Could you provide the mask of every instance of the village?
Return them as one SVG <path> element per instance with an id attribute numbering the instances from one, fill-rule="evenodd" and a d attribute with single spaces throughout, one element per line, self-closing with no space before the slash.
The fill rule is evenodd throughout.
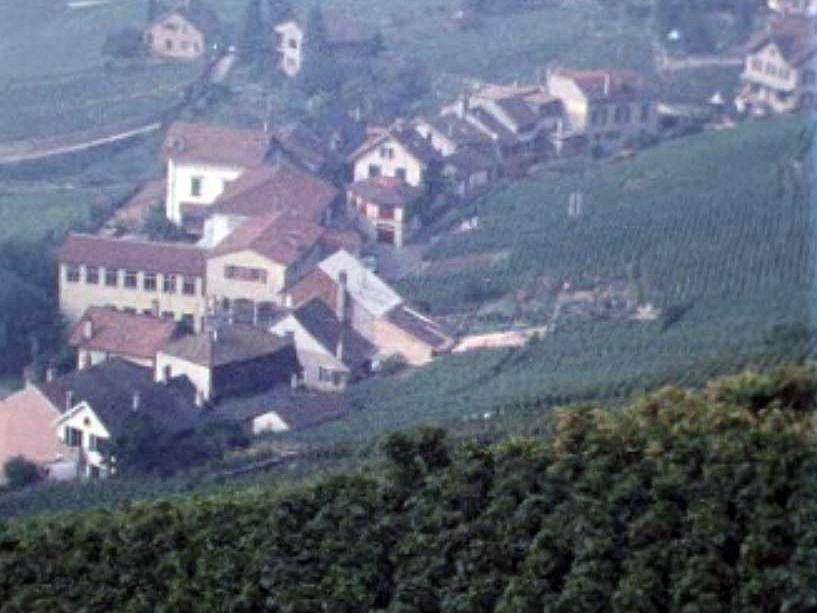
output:
<path id="1" fill-rule="evenodd" d="M 268 124 L 252 129 L 176 119 L 164 127 L 160 158 L 165 178 L 145 183 L 96 234 L 70 233 L 58 251 L 59 307 L 69 326 L 68 344 L 76 356 L 73 371 L 28 369 L 25 388 L 0 402 L 0 462 L 20 456 L 38 465 L 50 479 L 102 478 L 118 473 L 110 443 L 130 433 L 134 416 L 145 416 L 162 437 L 182 437 L 209 424 L 232 424 L 248 438 L 293 431 L 344 418 L 351 410 L 344 393 L 363 379 L 409 368 L 432 368 L 439 355 L 522 345 L 546 334 L 560 316 L 654 321 L 660 314 L 651 304 L 640 303 L 630 284 L 619 279 L 593 278 L 583 287 L 547 287 L 555 297 L 552 320 L 547 326 L 498 332 L 456 326 L 405 299 L 393 286 L 409 269 L 423 266 L 422 251 L 434 242 L 440 217 L 473 203 L 500 185 L 534 174 L 540 168 L 572 160 L 597 159 L 611 164 L 683 133 L 696 118 L 661 100 L 653 83 L 634 70 L 545 66 L 528 82 L 476 83 L 433 113 L 401 118 L 384 125 L 367 124 L 351 113 L 321 131 L 302 123 Z M 739 121 L 815 109 L 817 102 L 814 25 L 817 2 L 769 0 L 775 18 L 746 44 L 739 90 L 734 100 L 724 100 L 714 85 L 704 129 L 732 129 Z M 218 28 L 218 15 L 197 2 L 185 2 L 156 16 L 141 35 L 151 56 L 185 62 L 210 52 L 209 36 Z M 298 76 L 304 56 L 304 21 L 295 17 L 276 24 L 270 34 L 280 71 L 287 79 Z M 377 32 L 360 32 L 327 19 L 327 38 L 337 53 L 370 53 L 378 48 Z M 467 233 L 480 227 L 477 216 L 452 230 Z M 581 215 L 581 193 L 569 202 L 569 215 Z M 223 58 L 242 53 L 230 47 Z"/>

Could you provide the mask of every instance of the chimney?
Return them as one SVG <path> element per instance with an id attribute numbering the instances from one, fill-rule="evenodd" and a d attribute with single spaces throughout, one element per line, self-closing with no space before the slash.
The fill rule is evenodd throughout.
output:
<path id="1" fill-rule="evenodd" d="M 138 412 L 140 410 L 141 400 L 141 396 L 139 391 L 134 391 L 132 398 L 132 404 L 131 408 L 134 413 Z"/>
<path id="2" fill-rule="evenodd" d="M 93 322 L 90 318 L 83 321 L 83 325 L 82 332 L 84 340 L 92 340 L 94 333 L 94 329 Z"/>
<path id="3" fill-rule="evenodd" d="M 346 271 L 340 271 L 338 275 L 338 285 L 336 301 L 336 314 L 337 318 L 342 325 L 346 324 L 348 319 L 348 277 Z"/>
<path id="4" fill-rule="evenodd" d="M 45 372 L 46 378 L 46 382 L 51 382 L 55 379 L 56 375 L 56 369 L 52 366 L 48 366 L 50 367 L 47 367 Z"/>
<path id="5" fill-rule="evenodd" d="M 74 400 L 74 394 L 73 390 L 66 390 L 65 402 L 66 404 L 65 408 L 66 412 L 70 410 L 73 406 Z"/>

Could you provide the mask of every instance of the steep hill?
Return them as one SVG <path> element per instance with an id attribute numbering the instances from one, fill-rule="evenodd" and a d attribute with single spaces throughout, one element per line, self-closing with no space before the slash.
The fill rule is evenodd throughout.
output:
<path id="1" fill-rule="evenodd" d="M 807 611 L 817 608 L 817 518 L 814 444 L 815 372 L 802 368 L 761 375 L 748 374 L 712 384 L 701 394 L 669 389 L 636 400 L 622 411 L 572 409 L 557 412 L 541 426 L 547 437 L 514 440 L 494 447 L 448 443 L 442 430 L 427 429 L 387 437 L 382 446 L 388 460 L 382 469 L 323 478 L 310 485 L 281 492 L 258 489 L 219 497 L 178 499 L 132 506 L 123 510 L 0 524 L 0 609 L 1 613 L 72 611 L 283 611 L 496 612 Z"/>

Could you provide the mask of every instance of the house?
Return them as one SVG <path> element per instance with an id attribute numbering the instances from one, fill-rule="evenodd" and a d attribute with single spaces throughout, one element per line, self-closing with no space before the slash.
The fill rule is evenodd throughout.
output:
<path id="1" fill-rule="evenodd" d="M 205 415 L 195 401 L 195 389 L 187 378 L 182 377 L 155 384 L 151 370 L 118 358 L 112 358 L 89 368 L 72 372 L 39 386 L 39 390 L 61 414 L 51 425 L 50 433 L 69 449 L 66 457 L 75 463 L 79 476 L 95 478 L 108 476 L 116 472 L 115 458 L 111 458 L 112 445 L 121 437 L 133 429 L 138 420 L 147 420 L 164 435 L 174 436 L 192 432 L 204 421 Z"/>
<path id="2" fill-rule="evenodd" d="M 267 156 L 269 145 L 269 137 L 264 131 L 231 128 L 197 123 L 175 122 L 168 129 L 161 152 L 167 168 L 166 215 L 169 220 L 196 233 L 200 233 L 210 206 L 223 194 L 232 181 L 236 181 L 246 170 L 262 165 Z"/>
<path id="3" fill-rule="evenodd" d="M 130 314 L 142 314 L 180 322 L 185 329 L 199 330 L 207 313 L 205 286 L 207 270 L 207 256 L 205 250 L 189 244 L 125 240 L 82 234 L 70 234 L 59 250 L 57 256 L 59 271 L 59 305 L 69 323 L 76 324 L 90 307 L 106 307 L 118 309 Z"/>
<path id="4" fill-rule="evenodd" d="M 353 181 L 357 182 L 382 176 L 396 178 L 414 187 L 425 189 L 435 180 L 439 166 L 440 156 L 426 139 L 410 128 L 398 124 L 388 129 L 376 132 L 354 152 L 348 157 L 353 169 Z"/>
<path id="5" fill-rule="evenodd" d="M 279 385 L 289 386 L 293 377 L 299 378 L 301 372 L 294 346 L 290 340 L 247 325 L 215 325 L 200 334 L 184 336 L 165 345 L 156 355 L 155 379 L 159 382 L 167 382 L 184 375 L 196 388 L 199 402 L 217 403 L 226 398 L 244 396 L 265 392 Z"/>
<path id="6" fill-rule="evenodd" d="M 5 475 L 2 469 L 6 462 L 15 457 L 21 457 L 38 465 L 49 478 L 61 480 L 76 478 L 76 466 L 66 459 L 70 451 L 56 435 L 54 423 L 61 415 L 61 410 L 53 405 L 49 399 L 35 385 L 29 385 L 0 402 L 0 486 L 4 481 Z"/>
<path id="7" fill-rule="evenodd" d="M 579 135 L 584 138 L 591 150 L 600 153 L 606 153 L 627 145 L 632 145 L 656 136 L 658 132 L 658 119 L 655 94 L 639 73 L 627 70 L 577 70 L 560 68 L 546 72 L 546 89 L 549 94 L 562 100 L 567 120 L 559 138 L 569 139 Z"/>
<path id="8" fill-rule="evenodd" d="M 447 157 L 463 149 L 483 146 L 492 142 L 491 136 L 455 112 L 452 112 L 431 118 L 418 118 L 413 124 L 415 131 L 428 141 L 433 148 L 439 152 L 441 156 Z"/>
<path id="9" fill-rule="evenodd" d="M 489 147 L 475 147 L 459 148 L 461 149 L 443 159 L 441 175 L 449 186 L 449 190 L 461 200 L 465 201 L 484 194 L 497 179 L 499 170 L 494 150 Z"/>
<path id="10" fill-rule="evenodd" d="M 453 341 L 432 319 L 421 314 L 407 305 L 400 295 L 346 251 L 338 251 L 322 261 L 304 278 L 286 291 L 287 306 L 296 308 L 316 298 L 324 302 L 332 309 L 337 310 L 342 303 L 352 328 L 377 348 L 380 359 L 399 354 L 411 365 L 422 365 L 432 360 L 434 356 L 449 351 L 453 345 Z"/>
<path id="11" fill-rule="evenodd" d="M 349 411 L 348 404 L 342 394 L 312 391 L 300 389 L 294 390 L 286 386 L 280 386 L 262 394 L 228 399 L 215 407 L 215 414 L 229 421 L 238 422 L 247 436 L 256 436 L 267 433 L 278 433 L 302 430 L 345 417 Z"/>
<path id="12" fill-rule="evenodd" d="M 817 15 L 817 0 L 768 0 L 768 8 L 772 11 L 787 16 L 813 16 Z"/>
<path id="13" fill-rule="evenodd" d="M 347 200 L 350 213 L 356 219 L 359 230 L 369 239 L 399 248 L 403 246 L 413 231 L 417 230 L 420 225 L 418 209 L 424 194 L 423 190 L 412 186 L 397 178 L 380 176 L 354 182 L 347 187 Z"/>
<path id="14" fill-rule="evenodd" d="M 342 15 L 325 15 L 324 21 L 327 50 L 337 57 L 363 57 L 377 53 L 382 46 L 382 40 L 378 31 L 361 26 Z M 273 26 L 273 46 L 279 56 L 279 66 L 283 73 L 291 78 L 296 76 L 300 71 L 302 63 L 304 40 L 304 28 L 303 21 L 299 19 L 290 19 Z"/>
<path id="15" fill-rule="evenodd" d="M 319 261 L 325 255 L 324 237 L 326 229 L 314 223 L 285 213 L 278 213 L 265 217 L 248 219 L 211 249 L 207 256 L 207 293 L 211 303 L 218 305 L 221 310 L 230 312 L 237 323 L 252 323 L 264 320 L 275 307 L 283 303 L 282 290 L 293 284 Z"/>
<path id="16" fill-rule="evenodd" d="M 486 84 L 463 96 L 454 103 L 443 108 L 441 115 L 446 118 L 453 117 L 467 123 L 489 139 L 494 145 L 505 167 L 506 172 L 513 175 L 523 174 L 531 164 L 548 160 L 555 155 L 551 137 L 563 128 L 564 110 L 561 100 L 547 92 L 540 85 L 508 85 Z"/>
<path id="17" fill-rule="evenodd" d="M 325 391 L 341 391 L 350 383 L 369 375 L 371 364 L 378 350 L 352 327 L 347 311 L 348 303 L 342 298 L 338 300 L 336 309 L 332 309 L 326 302 L 316 298 L 300 306 L 269 328 L 271 332 L 282 337 L 292 338 L 297 349 L 298 359 L 303 369 L 303 383 L 309 389 Z M 342 277 L 339 290 L 342 294 L 344 281 Z"/>
<path id="18" fill-rule="evenodd" d="M 158 351 L 178 334 L 179 326 L 174 320 L 139 314 L 131 314 L 104 307 L 91 307 L 83 315 L 79 321 L 70 332 L 68 344 L 77 349 L 77 364 L 80 369 L 91 367 L 107 359 L 117 357 L 150 368 L 154 367 L 155 357 Z"/>
<path id="19" fill-rule="evenodd" d="M 224 192 L 208 209 L 199 246 L 213 247 L 247 220 L 279 214 L 283 214 L 317 224 L 329 223 L 337 216 L 341 201 L 338 190 L 326 182 L 288 163 L 280 163 L 273 165 L 264 165 L 250 169 L 226 188 Z"/>
<path id="20" fill-rule="evenodd" d="M 221 25 L 215 12 L 197 0 L 185 0 L 182 5 L 161 15 L 149 24 L 143 34 L 144 43 L 152 56 L 169 59 L 192 60 L 202 57 L 209 47 L 217 43 L 221 33 Z"/>
<path id="21" fill-rule="evenodd" d="M 742 85 L 735 99 L 736 109 L 740 112 L 767 113 L 786 113 L 802 109 L 809 110 L 814 109 L 817 98 L 817 63 L 815 56 L 817 45 L 815 30 L 812 20 L 807 18 L 787 18 L 774 21 L 766 31 L 753 39 L 748 45 L 744 68 L 741 78 Z"/>

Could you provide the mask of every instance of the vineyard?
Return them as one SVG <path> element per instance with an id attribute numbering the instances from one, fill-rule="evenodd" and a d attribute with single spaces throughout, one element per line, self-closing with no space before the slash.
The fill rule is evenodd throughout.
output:
<path id="1" fill-rule="evenodd" d="M 409 279 L 401 289 L 415 301 L 429 303 L 436 312 L 477 307 L 473 297 L 497 297 L 535 283 L 539 277 L 580 278 L 589 275 L 632 276 L 645 298 L 663 307 L 663 316 L 654 322 L 573 319 L 558 325 L 555 332 L 520 349 L 479 352 L 442 358 L 431 367 L 392 378 L 374 378 L 353 388 L 350 394 L 359 410 L 346 419 L 297 436 L 299 440 L 315 444 L 366 443 L 376 434 L 420 423 L 456 423 L 455 430 L 473 424 L 505 430 L 554 405 L 598 398 L 621 398 L 671 382 L 695 386 L 715 375 L 737 371 L 748 365 L 768 365 L 813 355 L 813 228 L 809 184 L 803 175 L 807 139 L 802 122 L 749 125 L 732 133 L 707 134 L 647 152 L 633 162 L 596 164 L 567 175 L 548 173 L 489 198 L 474 211 L 482 219 L 480 231 L 442 239 L 431 256 L 437 258 L 510 250 L 512 256 L 494 267 Z M 585 213 L 578 219 L 567 218 L 569 193 L 579 189 L 584 190 Z"/>
<path id="2" fill-rule="evenodd" d="M 55 611 L 285 611 L 491 613 L 650 613 L 656 611 L 813 611 L 817 603 L 817 516 L 814 449 L 815 373 L 803 367 L 760 375 L 750 374 L 714 383 L 694 394 L 675 388 L 635 399 L 621 410 L 563 409 L 538 423 L 538 434 L 491 445 L 451 440 L 443 430 L 430 428 L 392 435 L 381 441 L 382 460 L 361 469 L 320 475 L 309 482 L 281 487 L 252 487 L 216 495 L 190 495 L 74 514 L 0 522 L 0 613 L 51 613 Z M 92 500 L 100 488 L 93 483 L 75 490 Z"/>

